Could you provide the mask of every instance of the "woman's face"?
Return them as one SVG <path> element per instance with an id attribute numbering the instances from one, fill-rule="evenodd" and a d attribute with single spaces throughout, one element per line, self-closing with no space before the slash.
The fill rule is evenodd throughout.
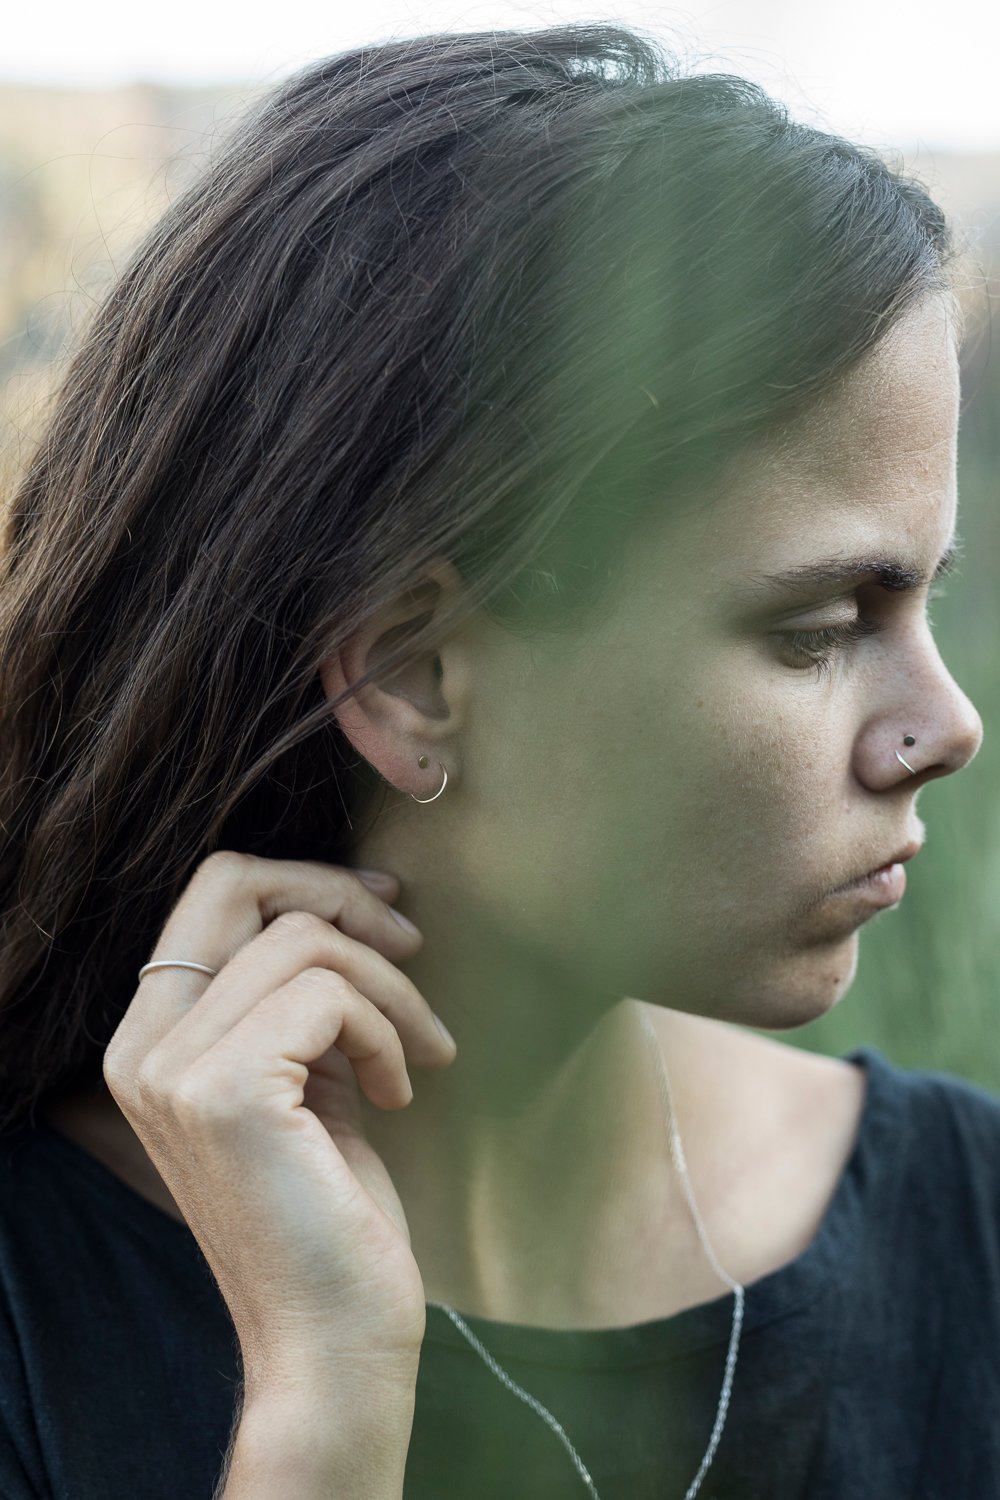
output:
<path id="1" fill-rule="evenodd" d="M 781 458 L 750 460 L 721 502 L 634 541 L 620 609 L 591 635 L 562 646 L 512 639 L 488 652 L 456 753 L 462 780 L 451 809 L 463 828 L 448 844 L 456 898 L 495 931 L 545 954 L 570 982 L 771 1029 L 800 1025 L 825 1012 L 847 989 L 856 973 L 858 928 L 878 910 L 832 891 L 924 837 L 915 802 L 925 781 L 965 767 L 982 743 L 981 717 L 942 663 L 926 613 L 930 582 L 892 592 L 864 574 L 827 583 L 767 584 L 764 580 L 842 558 L 892 561 L 930 580 L 952 541 L 956 515 L 957 356 L 943 304 L 934 298 L 910 315 L 820 409 L 797 422 Z M 790 634 L 844 626 L 861 618 L 878 631 L 830 648 L 824 669 L 795 646 Z"/>

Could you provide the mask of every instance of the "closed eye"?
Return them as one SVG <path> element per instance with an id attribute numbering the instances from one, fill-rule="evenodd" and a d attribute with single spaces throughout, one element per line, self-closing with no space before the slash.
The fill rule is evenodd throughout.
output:
<path id="1" fill-rule="evenodd" d="M 828 674 L 831 660 L 836 651 L 860 640 L 879 633 L 885 628 L 884 622 L 858 616 L 853 620 L 814 630 L 795 630 L 780 633 L 792 653 L 805 659 L 802 664 L 816 667 L 819 677 Z M 928 601 L 944 597 L 947 591 L 939 587 L 929 590 Z"/>
<path id="2" fill-rule="evenodd" d="M 799 630 L 781 633 L 792 653 L 806 658 L 805 664 L 814 665 L 818 668 L 820 675 L 829 670 L 829 662 L 835 651 L 861 639 L 878 633 L 884 629 L 884 624 L 861 616 L 850 621 L 811 631 Z"/>

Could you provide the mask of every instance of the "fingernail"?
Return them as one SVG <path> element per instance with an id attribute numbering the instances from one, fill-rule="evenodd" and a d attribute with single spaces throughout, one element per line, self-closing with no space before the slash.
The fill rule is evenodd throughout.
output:
<path id="1" fill-rule="evenodd" d="M 419 935 L 420 929 L 400 912 L 391 906 L 388 909 L 399 924 L 408 932 Z"/>
<path id="2" fill-rule="evenodd" d="M 371 886 L 379 886 L 383 887 L 397 884 L 397 878 L 388 872 L 375 869 L 359 868 L 354 871 L 357 877 L 365 883 Z"/>
<path id="3" fill-rule="evenodd" d="M 436 1014 L 432 1012 L 437 1028 L 448 1043 L 457 1050 L 457 1046 L 451 1034 L 446 1027 L 443 1022 Z"/>

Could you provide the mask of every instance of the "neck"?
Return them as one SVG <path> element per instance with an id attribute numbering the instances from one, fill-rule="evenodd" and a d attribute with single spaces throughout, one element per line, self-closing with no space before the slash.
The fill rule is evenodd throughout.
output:
<path id="1" fill-rule="evenodd" d="M 632 1000 L 562 993 L 557 976 L 477 936 L 477 941 L 409 905 L 429 941 L 404 970 L 454 1032 L 459 1054 L 449 1070 L 413 1073 L 414 1099 L 404 1112 L 382 1112 L 361 1096 L 364 1128 L 399 1193 L 428 1301 L 448 1304 L 477 1317 L 553 1327 L 617 1326 L 671 1313 L 683 1304 L 722 1294 L 724 1289 L 706 1262 L 672 1158 L 655 1045 L 642 1020 L 647 1013 L 668 1058 L 675 1110 L 685 1144 L 698 1072 L 696 1030 L 721 1026 Z"/>

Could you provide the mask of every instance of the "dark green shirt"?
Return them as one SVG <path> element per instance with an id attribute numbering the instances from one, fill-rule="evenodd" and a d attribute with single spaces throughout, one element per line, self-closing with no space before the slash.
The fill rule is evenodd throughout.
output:
<path id="1" fill-rule="evenodd" d="M 717 1452 L 699 1490 L 699 1500 L 980 1500 L 1000 1495 L 1000 1098 L 956 1076 L 898 1067 L 872 1047 L 847 1054 L 869 1077 L 858 1138 L 816 1236 L 803 1255 L 746 1288 L 745 1316 L 729 1411 Z M 130 1189 L 90 1155 L 40 1121 L 0 1136 L 0 1497 L 4 1500 L 211 1500 L 229 1440 L 239 1368 L 239 1350 L 225 1304 L 191 1232 Z M 515 1381 L 553 1413 L 593 1477 L 601 1500 L 683 1500 L 710 1439 L 732 1323 L 733 1295 L 720 1298 L 668 1318 L 605 1331 L 546 1330 L 466 1317 L 469 1326 Z M 586 1500 L 588 1490 L 555 1432 L 490 1370 L 441 1308 L 430 1305 L 420 1365 L 404 1500 Z"/>

